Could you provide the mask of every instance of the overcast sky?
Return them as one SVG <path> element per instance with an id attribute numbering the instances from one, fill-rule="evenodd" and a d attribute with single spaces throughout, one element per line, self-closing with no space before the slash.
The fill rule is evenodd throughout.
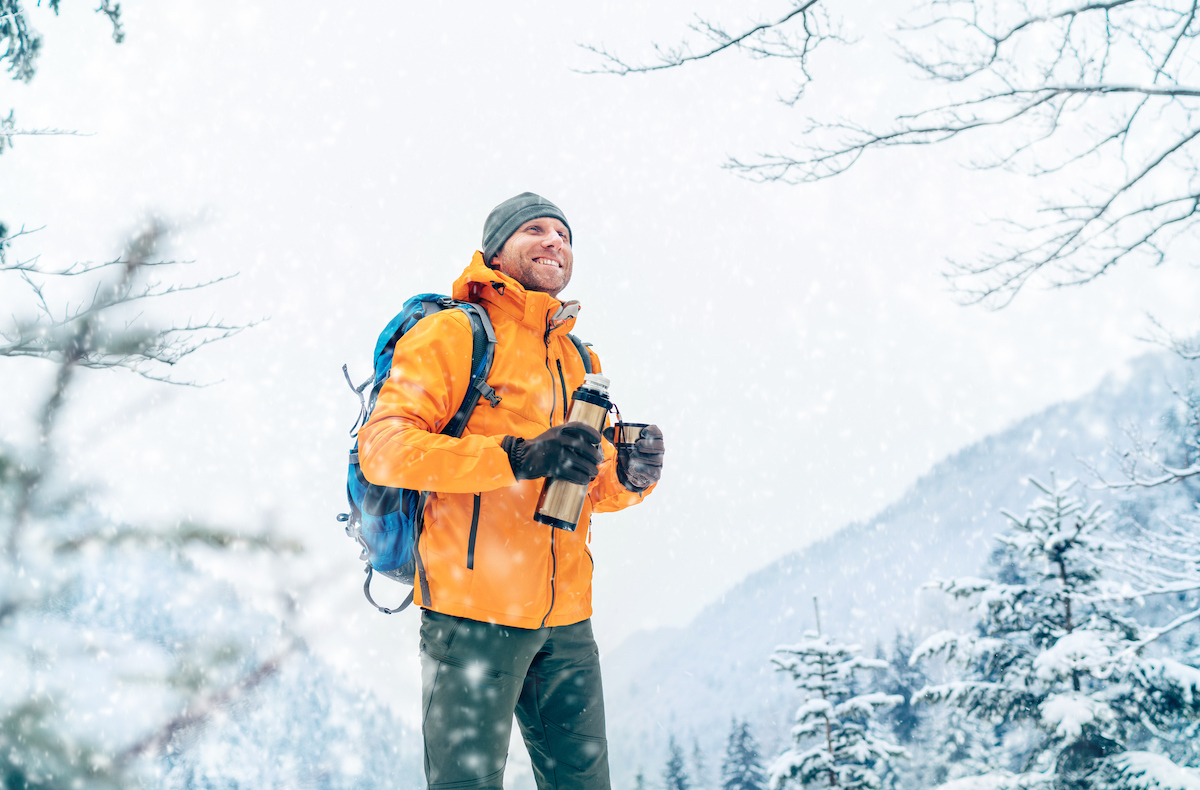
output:
<path id="1" fill-rule="evenodd" d="M 87 374 L 74 393 L 62 434 L 65 472 L 96 485 L 96 503 L 122 520 L 172 522 L 184 516 L 252 530 L 271 523 L 311 547 L 296 579 L 320 573 L 321 631 L 333 652 L 360 638 L 410 644 L 417 617 L 380 618 L 360 600 L 357 553 L 333 517 L 344 508 L 345 453 L 357 406 L 339 366 L 365 379 L 375 337 L 405 298 L 420 291 L 447 291 L 476 248 L 490 207 L 519 191 L 538 191 L 564 208 L 575 234 L 576 277 L 564 295 L 584 305 L 575 332 L 596 347 L 624 416 L 662 425 L 668 450 L 662 485 L 643 506 L 594 521 L 596 633 L 605 651 L 637 628 L 683 624 L 749 572 L 884 506 L 945 455 L 1051 403 L 1080 395 L 1148 346 L 1139 340 L 1147 310 L 1181 330 L 1195 330 L 1200 279 L 1189 264 L 1123 269 L 1083 290 L 1031 292 L 1000 313 L 957 306 L 940 278 L 946 256 L 967 257 L 990 237 L 982 219 L 1027 201 L 1028 185 L 1014 177 L 963 170 L 969 148 L 896 151 L 865 158 L 843 177 L 813 187 L 751 184 L 719 168 L 724 157 L 785 148 L 805 115 L 879 113 L 916 88 L 880 33 L 888 3 L 845 4 L 858 43 L 819 60 L 809 97 L 793 110 L 775 100 L 793 77 L 785 66 L 730 57 L 671 72 L 623 78 L 577 74 L 597 61 L 576 44 L 602 43 L 632 56 L 680 37 L 694 9 L 736 24 L 741 18 L 708 3 L 465 3 L 124 2 L 126 42 L 113 45 L 105 19 L 83 4 L 64 2 L 61 16 L 29 9 L 47 42 L 32 84 L 0 83 L 0 111 L 15 108 L 21 128 L 74 128 L 90 136 L 22 138 L 0 158 L 0 218 L 11 226 L 45 227 L 17 249 L 53 265 L 115 257 L 125 233 L 150 211 L 182 223 L 168 256 L 196 262 L 173 276 L 183 283 L 237 273 L 235 280 L 186 295 L 153 314 L 268 321 L 195 357 L 180 374 L 214 386 L 176 389 L 115 373 Z M 53 374 L 46 363 L 9 360 L 0 386 L 0 439 L 15 447 L 29 444 L 29 421 Z M 28 294 L 11 277 L 0 281 L 0 315 L 28 306 Z M 783 5 L 758 1 L 740 12 L 775 16 Z"/>

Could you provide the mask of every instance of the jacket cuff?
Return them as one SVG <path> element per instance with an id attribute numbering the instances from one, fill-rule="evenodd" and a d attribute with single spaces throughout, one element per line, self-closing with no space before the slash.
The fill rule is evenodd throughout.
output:
<path id="1" fill-rule="evenodd" d="M 506 435 L 502 441 L 501 446 L 507 453 L 511 469 L 516 479 L 521 479 L 518 472 L 523 462 L 526 448 L 524 439 L 508 435 Z"/>

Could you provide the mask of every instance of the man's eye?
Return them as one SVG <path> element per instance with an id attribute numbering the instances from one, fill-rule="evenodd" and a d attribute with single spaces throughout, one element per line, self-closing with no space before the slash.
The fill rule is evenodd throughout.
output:
<path id="1" fill-rule="evenodd" d="M 568 235 L 565 233 L 560 231 L 558 234 L 564 241 L 569 241 Z"/>

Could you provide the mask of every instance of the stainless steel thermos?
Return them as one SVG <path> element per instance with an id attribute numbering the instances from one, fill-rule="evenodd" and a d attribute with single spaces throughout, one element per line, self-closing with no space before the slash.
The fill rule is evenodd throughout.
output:
<path id="1" fill-rule="evenodd" d="M 535 521 L 569 531 L 576 529 L 587 495 L 588 486 L 548 477 L 543 485 L 534 517 Z M 585 374 L 584 383 L 572 394 L 572 403 L 567 422 L 583 422 L 601 432 L 608 413 L 612 405 L 608 397 L 609 378 L 598 374 Z"/>

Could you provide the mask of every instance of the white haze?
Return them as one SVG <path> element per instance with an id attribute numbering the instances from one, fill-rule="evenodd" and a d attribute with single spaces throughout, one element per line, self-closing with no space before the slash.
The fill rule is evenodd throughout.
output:
<path id="1" fill-rule="evenodd" d="M 1021 203 L 1028 188 L 1020 179 L 963 170 L 964 149 L 901 150 L 866 158 L 844 177 L 805 188 L 747 183 L 718 168 L 725 155 L 781 149 L 806 114 L 883 112 L 914 84 L 892 59 L 882 29 L 858 24 L 862 44 L 826 53 L 806 104 L 789 110 L 774 99 L 792 77 L 782 66 L 730 58 L 645 77 L 587 76 L 571 71 L 597 64 L 577 43 L 602 43 L 632 56 L 677 39 L 694 10 L 722 14 L 716 3 L 487 3 L 129 2 L 124 5 L 127 40 L 115 46 L 104 19 L 84 4 L 64 3 L 61 16 L 29 9 L 47 43 L 32 85 L 0 81 L 0 109 L 15 107 L 21 128 L 73 127 L 90 137 L 23 137 L 0 158 L 0 218 L 11 225 L 45 226 L 16 252 L 40 252 L 49 266 L 115 256 L 124 233 L 148 211 L 183 223 L 170 257 L 197 261 L 178 276 L 185 281 L 238 273 L 234 281 L 179 297 L 173 309 L 187 316 L 269 321 L 188 361 L 179 375 L 217 384 L 203 389 L 170 388 L 111 373 L 87 375 L 66 416 L 64 463 L 75 480 L 96 482 L 95 502 L 121 519 L 172 522 L 185 516 L 251 530 L 269 526 L 304 540 L 311 551 L 290 582 L 303 589 L 311 641 L 357 678 L 384 661 L 395 667 L 379 694 L 414 715 L 416 616 L 381 617 L 361 600 L 356 552 L 333 519 L 344 503 L 346 433 L 358 408 L 339 367 L 365 378 L 375 335 L 409 294 L 446 290 L 476 249 L 485 213 L 514 192 L 536 190 L 564 207 L 576 236 L 576 278 L 564 295 L 584 303 L 576 331 L 600 353 L 623 415 L 663 426 L 669 451 L 663 483 L 643 507 L 596 519 L 595 629 L 606 652 L 639 628 L 684 624 L 746 574 L 888 504 L 939 458 L 1048 404 L 1080 395 L 1140 352 L 1145 310 L 1182 330 L 1195 330 L 1198 277 L 1188 264 L 1122 270 L 1083 290 L 1030 293 L 998 314 L 955 305 L 940 277 L 945 256 L 970 256 L 992 233 L 980 220 Z M 0 396 L 0 439 L 18 446 L 31 441 L 31 418 L 52 372 L 45 363 L 5 361 Z M 889 4 L 856 3 L 846 15 L 883 24 Z M 5 279 L 0 304 L 6 314 L 29 300 L 14 280 Z M 753 14 L 775 14 L 775 3 L 746 4 Z"/>

